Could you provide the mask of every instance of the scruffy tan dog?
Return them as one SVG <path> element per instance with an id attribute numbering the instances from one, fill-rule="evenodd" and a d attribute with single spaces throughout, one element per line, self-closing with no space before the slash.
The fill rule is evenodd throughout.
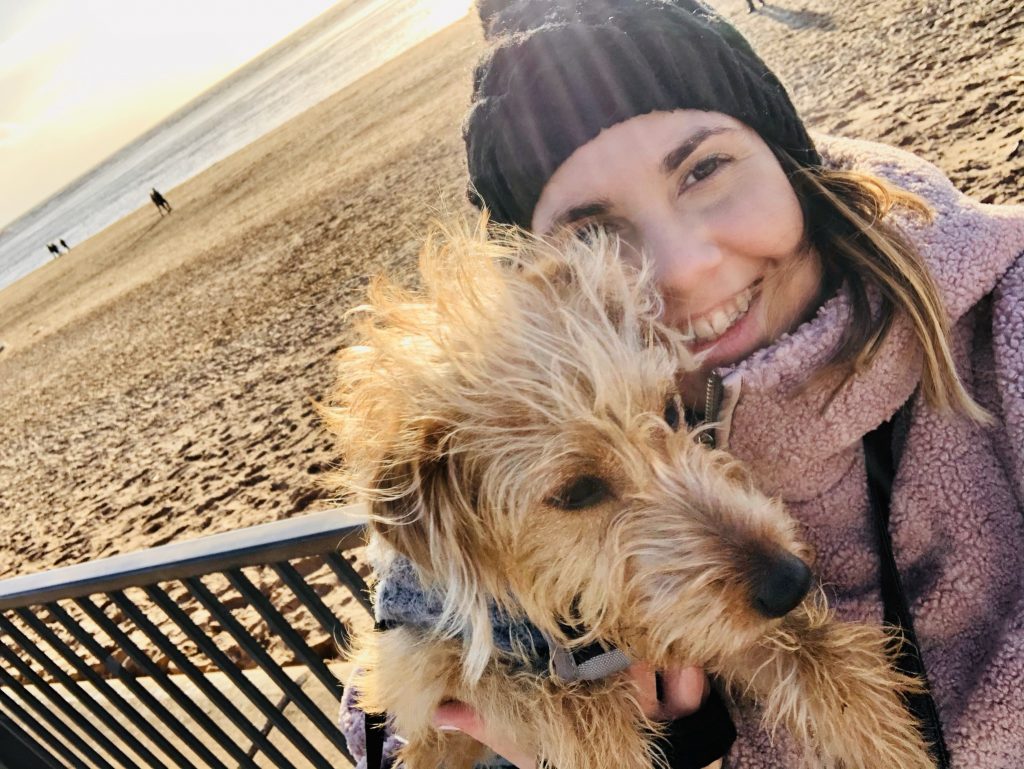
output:
<path id="1" fill-rule="evenodd" d="M 743 467 L 725 453 L 705 447 L 684 425 L 677 387 L 680 373 L 693 366 L 681 333 L 660 323 L 661 302 L 646 267 L 627 264 L 611 240 L 548 246 L 519 235 L 490 240 L 480 228 L 432 239 L 421 258 L 423 289 L 414 293 L 377 281 L 358 327 L 365 344 L 345 351 L 328 425 L 339 436 L 345 464 L 340 482 L 369 503 L 379 548 L 409 560 L 438 603 L 435 627 L 399 626 L 364 638 L 358 660 L 366 669 L 361 705 L 370 712 L 387 712 L 407 742 L 399 755 L 409 769 L 465 769 L 482 755 L 482 747 L 463 734 L 438 732 L 431 724 L 431 712 L 446 699 L 464 700 L 520 744 L 539 746 L 541 757 L 558 769 L 649 769 L 659 758 L 652 739 L 657 729 L 640 711 L 635 687 L 621 675 L 574 683 L 530 668 L 528 643 L 500 650 L 492 629 L 494 613 L 528 619 L 551 643 L 571 650 L 597 641 L 660 669 L 699 664 L 717 677 L 728 693 L 760 704 L 766 729 L 786 728 L 803 746 L 807 766 L 858 769 L 923 769 L 934 766 L 901 697 L 917 683 L 892 669 L 894 640 L 879 628 L 837 621 L 809 585 L 808 554 L 783 506 L 757 492 Z"/>

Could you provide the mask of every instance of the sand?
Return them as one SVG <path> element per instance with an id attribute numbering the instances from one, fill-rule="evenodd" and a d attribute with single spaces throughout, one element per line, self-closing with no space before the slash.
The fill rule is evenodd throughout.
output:
<path id="1" fill-rule="evenodd" d="M 469 98 L 470 70 L 482 46 L 477 24 L 469 17 L 167 194 L 175 212 L 164 219 L 148 204 L 0 294 L 0 578 L 301 514 L 324 505 L 316 481 L 333 460 L 330 442 L 318 424 L 312 403 L 326 394 L 332 375 L 332 355 L 348 341 L 344 312 L 359 301 L 369 276 L 384 270 L 411 280 L 422 229 L 439 208 L 465 210 L 460 122 Z M 942 167 L 964 191 L 988 202 L 1024 201 L 1024 13 L 1013 0 L 904 0 L 870 3 L 841 0 L 778 0 L 749 15 L 743 0 L 723 0 L 715 6 L 735 22 L 784 81 L 811 129 L 894 143 L 915 151 Z M 331 598 L 342 611 L 355 611 L 339 592 Z"/>

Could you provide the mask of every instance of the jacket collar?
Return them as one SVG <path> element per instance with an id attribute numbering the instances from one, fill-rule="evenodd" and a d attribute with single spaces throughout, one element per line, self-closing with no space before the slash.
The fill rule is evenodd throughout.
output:
<path id="1" fill-rule="evenodd" d="M 723 395 L 716 444 L 749 463 L 765 491 L 795 502 L 810 499 L 833 487 L 853 462 L 861 437 L 891 417 L 914 392 L 920 379 L 921 353 L 908 322 L 899 318 L 871 368 L 855 376 L 830 402 L 829 397 L 840 379 L 824 380 L 822 385 L 804 389 L 809 373 L 821 368 L 838 343 L 851 311 L 842 291 L 821 307 L 815 317 L 735 366 L 721 370 Z M 1024 206 L 995 206 L 979 204 L 958 192 L 938 168 L 918 157 L 892 147 L 867 142 L 818 136 L 814 138 L 828 167 L 869 172 L 924 198 L 934 210 L 933 221 L 925 223 L 894 215 L 894 223 L 906 233 L 932 271 L 954 323 L 988 293 L 1024 250 Z"/>

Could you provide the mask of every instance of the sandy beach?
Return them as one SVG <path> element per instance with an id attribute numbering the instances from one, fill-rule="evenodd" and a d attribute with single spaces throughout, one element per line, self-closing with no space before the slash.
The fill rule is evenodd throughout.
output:
<path id="1" fill-rule="evenodd" d="M 344 312 L 359 302 L 369 276 L 385 270 L 410 280 L 424 227 L 439 209 L 466 210 L 460 120 L 468 103 L 471 68 L 483 47 L 478 25 L 469 17 L 181 186 L 165 192 L 175 211 L 163 219 L 148 205 L 0 293 L 0 578 L 8 577 L 301 514 L 323 506 L 316 480 L 333 460 L 330 442 L 318 424 L 312 403 L 328 392 L 333 356 L 347 341 Z M 1024 10 L 1012 0 L 906 0 L 854 3 L 843 0 L 775 0 L 750 15 L 743 0 L 722 0 L 713 4 L 736 24 L 780 76 L 812 130 L 887 142 L 915 151 L 943 168 L 964 191 L 986 202 L 1024 201 Z"/>

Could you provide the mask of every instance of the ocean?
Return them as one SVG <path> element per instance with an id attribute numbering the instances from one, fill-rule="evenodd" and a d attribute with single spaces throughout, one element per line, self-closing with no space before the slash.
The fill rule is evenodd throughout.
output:
<path id="1" fill-rule="evenodd" d="M 0 288 L 10 284 L 52 259 L 45 245 L 62 237 L 72 248 L 143 205 L 151 205 L 147 195 L 151 187 L 167 191 L 262 136 L 465 15 L 470 6 L 460 9 L 458 3 L 436 3 L 429 0 L 350 0 L 332 8 L 190 102 L 169 117 L 0 231 Z"/>

